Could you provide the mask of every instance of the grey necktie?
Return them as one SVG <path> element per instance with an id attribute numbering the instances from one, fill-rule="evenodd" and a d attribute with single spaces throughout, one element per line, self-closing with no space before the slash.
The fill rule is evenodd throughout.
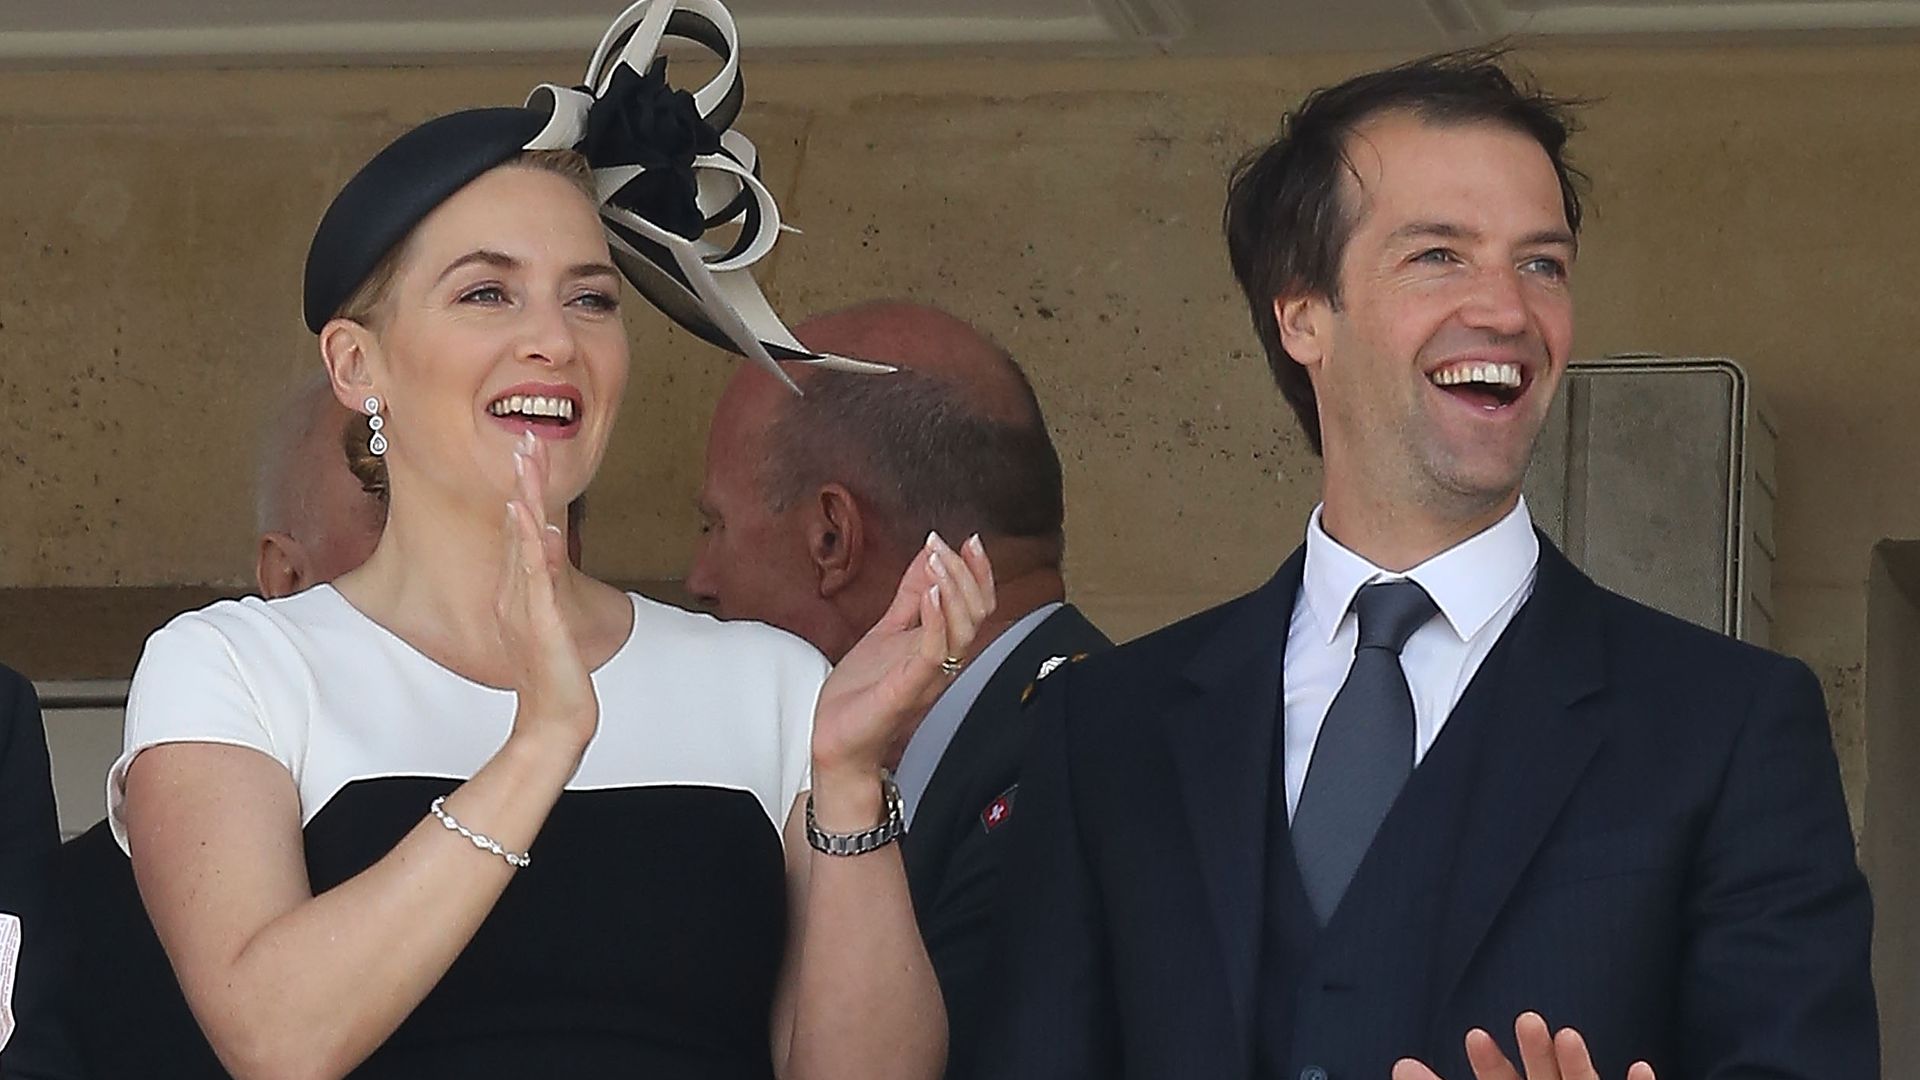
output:
<path id="1" fill-rule="evenodd" d="M 1327 924 L 1379 827 L 1413 768 L 1415 722 L 1412 698 L 1398 655 L 1408 638 L 1435 615 L 1436 605 L 1421 586 L 1408 579 L 1365 586 L 1357 593 L 1353 605 L 1358 617 L 1358 644 L 1347 678 L 1331 703 L 1317 739 L 1290 830 L 1305 890 L 1319 924 Z"/>

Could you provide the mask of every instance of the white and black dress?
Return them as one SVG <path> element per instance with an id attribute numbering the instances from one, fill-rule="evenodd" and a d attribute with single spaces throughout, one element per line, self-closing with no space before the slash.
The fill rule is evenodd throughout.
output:
<path id="1" fill-rule="evenodd" d="M 798 639 L 758 623 L 725 623 L 633 596 L 635 624 L 629 641 L 592 675 L 602 711 L 598 733 L 531 848 L 532 864 L 518 873 L 444 978 L 355 1077 L 596 1076 L 764 1080 L 770 1076 L 770 1011 L 787 928 L 781 824 L 806 779 L 812 713 L 828 668 L 824 658 Z M 109 811 L 116 836 L 127 845 L 122 808 L 125 768 L 141 750 L 163 743 L 210 742 L 254 748 L 287 768 L 299 792 L 308 872 L 317 895 L 383 858 L 424 816 L 429 803 L 481 768 L 509 735 L 516 695 L 469 681 L 434 662 L 362 614 L 328 585 L 286 599 L 226 601 L 179 617 L 149 639 L 129 695 L 125 750 L 109 778 Z"/>

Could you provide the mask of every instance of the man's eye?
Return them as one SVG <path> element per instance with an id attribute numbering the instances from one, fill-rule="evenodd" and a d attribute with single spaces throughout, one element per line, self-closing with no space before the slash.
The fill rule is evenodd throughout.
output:
<path id="1" fill-rule="evenodd" d="M 481 285 L 460 294 L 459 300 L 463 303 L 473 303 L 490 304 L 505 302 L 505 294 L 503 289 L 497 285 Z"/>
<path id="2" fill-rule="evenodd" d="M 1528 260 L 1523 266 L 1524 271 L 1556 279 L 1564 279 L 1568 272 L 1566 264 L 1557 258 L 1543 256 Z"/>
<path id="3" fill-rule="evenodd" d="M 1421 252 L 1414 257 L 1413 262 L 1437 263 L 1435 264 L 1458 262 L 1457 256 L 1451 250 L 1443 248 L 1432 248 Z"/>

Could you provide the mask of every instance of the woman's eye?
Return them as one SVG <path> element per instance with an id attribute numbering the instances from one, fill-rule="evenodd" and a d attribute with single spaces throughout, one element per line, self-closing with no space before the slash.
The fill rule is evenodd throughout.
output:
<path id="1" fill-rule="evenodd" d="M 481 285 L 461 293 L 458 300 L 463 303 L 473 303 L 490 304 L 504 302 L 506 297 L 503 289 L 497 285 Z"/>
<path id="2" fill-rule="evenodd" d="M 607 293 L 594 291 L 581 294 L 575 298 L 575 303 L 595 311 L 610 312 L 617 310 L 619 306 L 618 296 Z"/>

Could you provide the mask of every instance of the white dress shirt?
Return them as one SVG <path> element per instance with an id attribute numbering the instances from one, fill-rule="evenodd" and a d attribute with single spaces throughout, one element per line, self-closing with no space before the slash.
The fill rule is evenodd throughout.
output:
<path id="1" fill-rule="evenodd" d="M 1017 646 L 1040 624 L 1065 605 L 1054 601 L 1029 612 L 992 641 L 969 663 L 936 701 L 908 741 L 894 778 L 900 791 L 905 821 L 910 829 L 918 804 L 949 744 L 988 681 Z"/>
<path id="2" fill-rule="evenodd" d="M 1303 583 L 1292 613 L 1286 645 L 1284 680 L 1285 785 L 1289 820 L 1295 812 L 1322 723 L 1353 662 L 1358 631 L 1351 601 L 1364 584 L 1408 578 L 1420 584 L 1436 604 L 1439 614 L 1412 634 L 1400 655 L 1415 711 L 1415 765 L 1422 760 L 1479 667 L 1533 588 L 1540 547 L 1523 499 L 1495 525 L 1403 573 L 1388 572 L 1339 544 L 1324 530 L 1320 506 L 1312 514 L 1307 533 Z"/>

